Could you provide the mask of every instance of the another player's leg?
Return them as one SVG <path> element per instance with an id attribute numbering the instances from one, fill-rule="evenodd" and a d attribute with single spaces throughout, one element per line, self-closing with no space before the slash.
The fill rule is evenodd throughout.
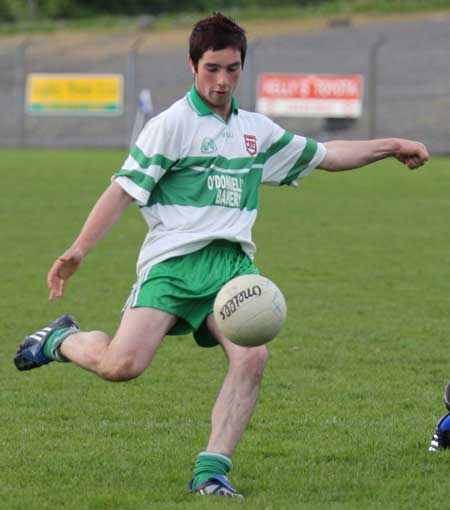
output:
<path id="1" fill-rule="evenodd" d="M 429 448 L 429 451 L 438 451 L 448 449 L 450 448 L 450 380 L 446 386 L 444 392 L 444 403 L 449 413 L 440 418 L 436 425 Z"/>
<path id="2" fill-rule="evenodd" d="M 223 496 L 242 497 L 230 484 L 226 474 L 232 468 L 231 457 L 238 443 L 247 427 L 257 401 L 261 384 L 264 369 L 268 355 L 267 347 L 263 346 L 248 348 L 237 346 L 224 337 L 218 330 L 212 315 L 209 315 L 207 325 L 222 346 L 227 356 L 229 363 L 228 371 L 214 406 L 211 419 L 211 432 L 206 451 L 199 454 L 194 471 L 194 477 L 190 485 L 190 490 L 204 495 L 215 494 Z"/>
<path id="3" fill-rule="evenodd" d="M 40 366 L 51 361 L 71 361 L 107 380 L 121 381 L 132 379 L 142 373 L 151 361 L 157 349 L 167 332 L 175 323 L 178 318 L 168 313 L 152 308 L 129 308 L 124 312 L 120 326 L 114 338 L 100 331 L 82 331 L 65 329 L 51 331 L 49 335 L 41 341 L 39 359 L 43 361 L 35 366 Z M 18 358 L 26 357 L 24 351 L 19 350 L 14 359 L 17 367 L 22 370 Z M 49 333 L 45 327 L 43 330 L 27 337 L 24 342 L 42 332 Z"/>

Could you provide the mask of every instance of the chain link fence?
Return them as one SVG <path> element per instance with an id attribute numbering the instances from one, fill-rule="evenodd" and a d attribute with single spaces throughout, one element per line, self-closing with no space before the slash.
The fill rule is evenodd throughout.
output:
<path id="1" fill-rule="evenodd" d="M 0 147 L 127 147 L 132 133 L 140 89 L 151 89 L 155 115 L 186 93 L 193 81 L 187 62 L 187 42 L 172 48 L 145 44 L 146 34 L 109 35 L 105 33 L 92 40 L 71 34 L 48 38 L 12 39 L 0 43 Z M 242 108 L 255 109 L 257 78 L 261 72 L 362 74 L 366 80 L 362 117 L 352 122 L 331 121 L 326 119 L 280 118 L 275 120 L 288 129 L 325 141 L 329 139 L 360 139 L 392 136 L 410 138 L 425 142 L 433 154 L 450 154 L 450 126 L 448 120 L 450 109 L 450 67 L 447 62 L 450 51 L 450 17 L 436 17 L 406 23 L 388 22 L 355 26 L 340 26 L 319 32 L 251 40 L 242 80 L 237 94 Z M 34 116 L 25 113 L 24 100 L 26 77 L 33 72 L 46 73 L 119 73 L 125 77 L 124 111 L 118 116 Z"/>

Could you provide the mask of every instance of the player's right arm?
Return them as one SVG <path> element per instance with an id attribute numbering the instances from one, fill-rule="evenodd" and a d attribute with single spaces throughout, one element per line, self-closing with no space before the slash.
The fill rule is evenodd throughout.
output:
<path id="1" fill-rule="evenodd" d="M 118 183 L 112 182 L 97 202 L 91 211 L 79 235 L 71 247 L 58 258 L 53 264 L 48 274 L 47 280 L 49 291 L 49 299 L 62 298 L 67 280 L 74 274 L 80 265 L 83 259 L 95 245 L 99 240 L 103 238 L 110 229 L 122 215 L 129 205 L 133 202 L 133 199 Z"/>

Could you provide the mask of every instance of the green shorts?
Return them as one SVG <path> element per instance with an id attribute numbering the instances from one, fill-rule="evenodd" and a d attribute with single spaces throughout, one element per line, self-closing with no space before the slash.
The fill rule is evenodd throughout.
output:
<path id="1" fill-rule="evenodd" d="M 195 339 L 200 346 L 207 347 L 216 346 L 217 342 L 207 328 L 205 320 L 212 311 L 215 297 L 223 285 L 233 278 L 245 274 L 258 274 L 258 270 L 251 260 L 242 250 L 240 244 L 217 239 L 202 249 L 189 254 L 172 258 L 164 261 L 153 266 L 144 281 L 139 281 L 134 285 L 130 296 L 125 306 L 136 307 L 150 307 L 162 310 L 177 316 L 178 320 L 174 327 L 167 333 L 171 335 L 180 335 L 193 332 Z"/>

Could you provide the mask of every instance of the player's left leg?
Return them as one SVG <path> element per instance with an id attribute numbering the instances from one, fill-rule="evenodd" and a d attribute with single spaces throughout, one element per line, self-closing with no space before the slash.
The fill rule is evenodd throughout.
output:
<path id="1" fill-rule="evenodd" d="M 216 451 L 231 456 L 247 427 L 258 398 L 265 365 L 268 358 L 268 350 L 265 345 L 248 348 L 236 345 L 223 336 L 217 328 L 213 315 L 209 315 L 207 322 L 208 326 L 223 347 L 229 363 L 228 371 L 212 412 L 211 431 L 207 447 L 208 451 Z"/>
<path id="2" fill-rule="evenodd" d="M 261 384 L 264 369 L 268 356 L 268 351 L 265 345 L 257 347 L 247 348 L 235 345 L 222 335 L 216 325 L 212 314 L 207 319 L 207 326 L 222 346 L 228 359 L 229 364 L 228 371 L 214 406 L 211 419 L 211 431 L 206 451 L 201 453 L 198 457 L 191 489 L 202 494 L 217 494 L 225 496 L 240 496 L 229 484 L 226 474 L 232 467 L 231 457 L 238 443 L 247 427 L 257 401 Z"/>

